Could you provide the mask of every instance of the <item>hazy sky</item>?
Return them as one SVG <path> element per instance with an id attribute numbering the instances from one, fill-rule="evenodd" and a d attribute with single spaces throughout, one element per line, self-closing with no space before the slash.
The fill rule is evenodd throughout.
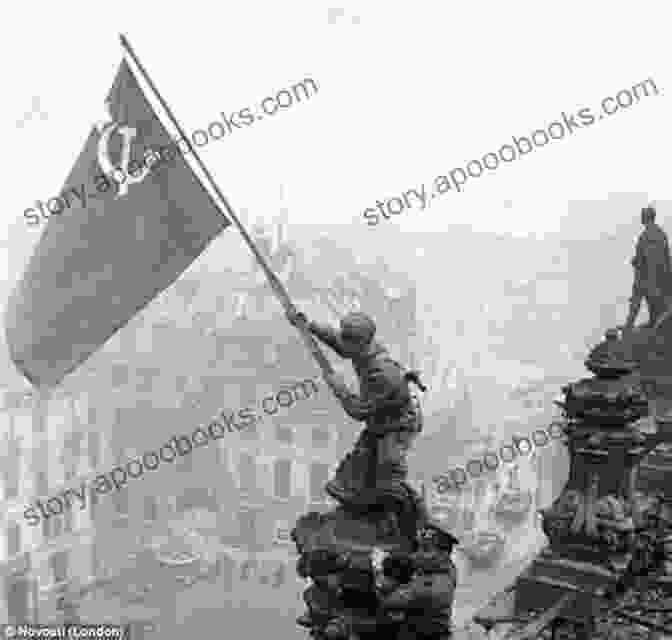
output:
<path id="1" fill-rule="evenodd" d="M 291 223 L 361 219 L 362 231 L 370 231 L 361 213 L 381 198 L 391 197 L 509 143 L 512 135 L 523 136 L 587 105 L 596 111 L 601 100 L 651 77 L 662 92 L 591 126 L 580 130 L 467 183 L 463 193 L 447 193 L 423 212 L 414 208 L 381 225 L 397 225 L 405 231 L 447 229 L 451 223 L 470 221 L 479 229 L 519 232 L 555 229 L 569 199 L 606 198 L 609 192 L 645 192 L 653 199 L 669 198 L 672 191 L 669 166 L 671 63 L 667 2 L 562 2 L 356 2 L 200 2 L 176 3 L 118 0 L 114 2 L 15 2 L 0 45 L 5 73 L 2 109 L 5 144 L 2 221 L 4 244 L 20 245 L 36 241 L 42 227 L 29 227 L 22 218 L 26 207 L 57 195 L 92 126 L 104 117 L 103 102 L 122 56 L 117 34 L 124 31 L 186 131 L 202 128 L 226 113 L 257 104 L 265 97 L 308 77 L 318 82 L 320 92 L 311 99 L 202 148 L 200 154 L 236 210 L 244 207 L 267 219 L 277 212 L 281 185 L 285 185 Z M 343 13 L 330 25 L 330 9 L 342 7 Z M 39 98 L 39 110 L 28 117 L 35 97 Z M 241 242 L 232 230 L 226 242 Z"/>

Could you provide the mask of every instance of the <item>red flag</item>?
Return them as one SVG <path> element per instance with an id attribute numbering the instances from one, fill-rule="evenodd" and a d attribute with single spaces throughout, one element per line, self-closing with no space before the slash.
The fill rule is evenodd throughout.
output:
<path id="1" fill-rule="evenodd" d="M 175 281 L 216 235 L 232 223 L 224 216 L 182 156 L 154 112 L 126 61 L 120 67 L 106 103 L 109 119 L 94 126 L 60 194 L 68 203 L 60 215 L 51 215 L 21 281 L 11 295 L 5 314 L 7 340 L 13 362 L 29 381 L 36 385 L 55 385 L 82 363 L 157 295 Z M 113 174 L 121 184 L 104 177 Z"/>

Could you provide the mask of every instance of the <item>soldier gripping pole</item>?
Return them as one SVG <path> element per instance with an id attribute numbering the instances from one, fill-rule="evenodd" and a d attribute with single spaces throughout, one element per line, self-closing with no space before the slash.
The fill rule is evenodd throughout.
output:
<path id="1" fill-rule="evenodd" d="M 218 204 L 217 208 L 224 216 L 230 218 L 238 229 L 266 276 L 272 289 L 286 313 L 294 312 L 296 309 L 282 283 L 273 271 L 236 215 L 228 201 L 219 188 L 211 174 L 200 158 L 196 150 L 192 148 L 193 156 L 214 191 L 226 209 L 226 213 L 222 212 Z M 120 34 L 120 42 L 133 61 L 181 137 L 188 140 L 187 136 L 151 79 L 149 75 L 135 53 L 125 35 Z M 333 372 L 333 368 L 306 326 L 300 325 L 298 329 L 307 348 L 321 368 L 323 376 L 327 381 L 327 376 Z"/>

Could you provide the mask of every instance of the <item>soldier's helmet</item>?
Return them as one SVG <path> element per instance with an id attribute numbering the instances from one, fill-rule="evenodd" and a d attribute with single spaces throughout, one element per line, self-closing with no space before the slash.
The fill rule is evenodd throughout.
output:
<path id="1" fill-rule="evenodd" d="M 422 528 L 418 531 L 418 536 L 421 541 L 427 542 L 433 544 L 441 549 L 452 550 L 459 542 L 448 529 L 446 525 L 439 520 L 433 517 L 429 517 Z"/>
<path id="2" fill-rule="evenodd" d="M 367 342 L 372 339 L 376 331 L 376 326 L 373 320 L 367 315 L 361 312 L 351 312 L 342 318 L 340 324 L 342 339 L 357 342 Z"/>

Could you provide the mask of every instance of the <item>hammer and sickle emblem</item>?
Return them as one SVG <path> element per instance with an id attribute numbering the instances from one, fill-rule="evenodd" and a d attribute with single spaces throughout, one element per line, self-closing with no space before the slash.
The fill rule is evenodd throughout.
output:
<path id="1" fill-rule="evenodd" d="M 97 129 L 100 134 L 98 145 L 98 162 L 102 171 L 106 176 L 111 177 L 118 187 L 117 199 L 127 195 L 130 185 L 142 182 L 151 171 L 151 163 L 145 162 L 140 172 L 133 176 L 129 174 L 128 169 L 131 157 L 131 145 L 137 134 L 137 129 L 120 124 L 113 119 L 110 110 L 110 102 L 105 103 L 107 119 L 97 124 Z M 111 136 L 116 133 L 122 137 L 122 147 L 120 163 L 115 166 L 110 157 L 109 143 Z M 115 172 L 122 172 L 121 179 L 115 178 Z"/>

